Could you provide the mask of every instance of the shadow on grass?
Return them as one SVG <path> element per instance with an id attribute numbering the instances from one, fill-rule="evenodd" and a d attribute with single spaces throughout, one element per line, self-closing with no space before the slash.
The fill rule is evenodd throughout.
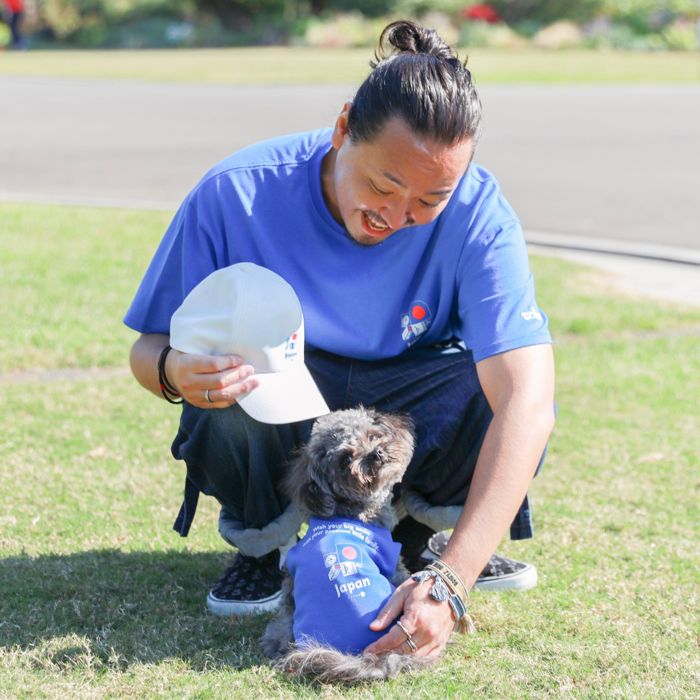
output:
<path id="1" fill-rule="evenodd" d="M 64 555 L 12 556 L 0 560 L 0 653 L 15 654 L 35 667 L 58 668 L 89 666 L 124 670 L 135 664 L 179 660 L 194 671 L 228 668 L 242 669 L 265 664 L 258 642 L 268 616 L 226 619 L 214 617 L 206 611 L 205 598 L 209 586 L 221 572 L 222 558 L 221 553 L 193 553 L 178 551 L 123 553 L 113 548 Z"/>

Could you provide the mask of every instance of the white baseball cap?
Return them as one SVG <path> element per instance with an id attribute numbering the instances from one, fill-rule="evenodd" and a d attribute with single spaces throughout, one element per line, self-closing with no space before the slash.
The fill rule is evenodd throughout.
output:
<path id="1" fill-rule="evenodd" d="M 242 409 L 259 422 L 274 424 L 286 424 L 316 417 L 331 412 L 304 363 L 304 326 L 301 305 L 292 287 L 276 273 L 252 263 L 239 263 L 213 272 L 192 290 L 171 318 L 170 343 L 173 348 L 186 353 L 209 355 L 237 354 L 254 367 L 259 386 L 237 401 Z"/>

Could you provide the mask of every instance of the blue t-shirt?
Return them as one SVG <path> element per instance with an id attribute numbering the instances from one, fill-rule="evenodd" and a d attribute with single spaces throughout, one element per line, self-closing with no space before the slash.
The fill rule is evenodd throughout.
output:
<path id="1" fill-rule="evenodd" d="M 368 645 L 386 633 L 370 631 L 369 625 L 396 588 L 389 579 L 395 573 L 401 546 L 393 541 L 389 530 L 348 519 L 319 519 L 311 518 L 306 536 L 288 552 L 285 565 L 294 579 L 294 594 L 295 606 L 293 630 L 296 643 L 303 646 L 305 640 L 314 640 L 347 653 L 358 654 Z"/>
<path id="2" fill-rule="evenodd" d="M 306 345 L 351 358 L 374 360 L 395 357 L 410 347 L 461 340 L 477 360 L 518 347 L 551 342 L 546 317 L 537 305 L 521 225 L 490 173 L 475 164 L 470 165 L 444 211 L 430 224 L 404 228 L 374 247 L 357 244 L 331 215 L 322 196 L 321 173 L 322 158 L 329 152 L 331 130 L 325 129 L 268 140 L 239 151 L 209 171 L 181 205 L 156 252 L 124 321 L 128 326 L 142 333 L 169 333 L 171 316 L 191 289 L 214 270 L 240 262 L 252 262 L 278 273 L 293 286 L 300 300 L 305 319 Z"/>

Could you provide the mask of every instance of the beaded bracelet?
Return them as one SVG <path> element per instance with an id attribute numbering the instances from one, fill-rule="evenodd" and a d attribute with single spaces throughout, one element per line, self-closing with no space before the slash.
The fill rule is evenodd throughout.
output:
<path id="1" fill-rule="evenodd" d="M 443 577 L 441 573 L 429 565 L 425 569 L 412 575 L 412 579 L 420 583 L 432 578 L 433 582 L 430 592 L 430 597 L 438 602 L 448 602 L 455 617 L 455 629 L 459 629 L 461 633 L 475 633 L 475 625 L 468 611 L 468 607 L 466 602 L 458 592 L 454 589 L 449 581 Z"/>
<path id="2" fill-rule="evenodd" d="M 459 576 L 447 563 L 440 559 L 434 559 L 426 568 L 438 571 L 449 583 L 455 592 L 462 597 L 466 606 L 468 604 L 469 596 L 468 590 Z"/>
<path id="3" fill-rule="evenodd" d="M 167 345 L 160 353 L 158 361 L 158 376 L 160 389 L 163 396 L 170 404 L 180 404 L 185 401 L 170 383 L 167 378 L 165 372 L 165 364 L 168 354 L 172 348 L 170 345 Z"/>

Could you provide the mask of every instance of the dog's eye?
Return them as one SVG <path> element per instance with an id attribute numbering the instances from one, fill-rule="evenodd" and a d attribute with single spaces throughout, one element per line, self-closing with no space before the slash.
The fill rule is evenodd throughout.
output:
<path id="1" fill-rule="evenodd" d="M 340 462 L 341 461 L 342 466 L 349 466 L 352 462 L 353 461 L 353 457 L 352 453 L 347 452 L 342 455 Z"/>

